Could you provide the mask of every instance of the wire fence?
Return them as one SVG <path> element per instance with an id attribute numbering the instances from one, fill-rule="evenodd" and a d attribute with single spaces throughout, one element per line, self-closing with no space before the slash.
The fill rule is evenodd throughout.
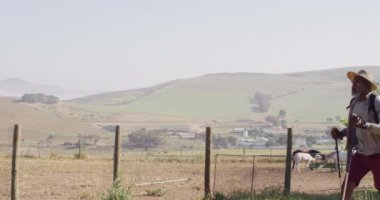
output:
<path id="1" fill-rule="evenodd" d="M 19 193 L 25 199 L 96 199 L 109 188 L 113 180 L 113 164 L 114 142 L 112 135 L 100 138 L 72 133 L 65 135 L 39 135 L 29 130 L 23 130 L 20 145 Z M 120 176 L 125 186 L 133 186 L 132 193 L 135 199 L 147 199 L 162 195 L 167 199 L 196 199 L 202 198 L 204 194 L 205 156 L 205 142 L 199 139 L 181 139 L 168 137 L 169 142 L 178 144 L 157 148 L 130 148 L 125 145 L 125 135 L 122 139 L 120 163 Z M 245 191 L 253 193 L 259 193 L 267 188 L 274 188 L 283 189 L 285 178 L 285 149 L 254 149 L 236 149 L 212 149 L 211 185 L 212 193 L 221 192 L 228 194 L 237 191 Z M 300 173 L 293 171 L 291 176 L 292 184 L 292 191 L 311 193 L 322 193 L 339 191 L 340 187 L 337 173 L 335 169 L 310 171 L 303 167 Z M 10 129 L 3 137 L 0 143 L 0 189 L 1 199 L 10 199 L 12 140 L 12 130 Z M 373 182 L 369 174 L 362 182 L 360 187 L 373 188 Z"/>
<path id="2" fill-rule="evenodd" d="M 235 191 L 247 191 L 253 194 L 261 191 L 266 188 L 284 188 L 285 172 L 285 155 L 242 155 L 216 154 L 214 162 L 214 192 L 231 193 Z"/>

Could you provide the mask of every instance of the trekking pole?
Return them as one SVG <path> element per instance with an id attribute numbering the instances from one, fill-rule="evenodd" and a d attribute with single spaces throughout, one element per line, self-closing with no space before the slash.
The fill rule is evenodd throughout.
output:
<path id="1" fill-rule="evenodd" d="M 340 163 L 339 152 L 337 139 L 335 139 L 335 147 L 337 158 L 337 165 L 338 171 L 339 181 L 340 187 L 342 186 L 341 179 L 341 172 Z"/>
<path id="2" fill-rule="evenodd" d="M 342 196 L 341 200 L 344 200 L 346 196 L 347 185 L 348 183 L 349 176 L 350 166 L 351 160 L 353 155 L 352 154 L 352 149 L 347 149 L 347 155 L 346 172 L 344 182 L 343 193 L 342 191 Z M 349 153 L 350 151 L 351 153 Z"/>
<path id="3" fill-rule="evenodd" d="M 349 176 L 349 172 L 347 170 L 345 177 L 344 184 L 343 193 L 342 191 L 342 196 L 341 200 L 345 200 L 347 186 L 348 176 Z"/>

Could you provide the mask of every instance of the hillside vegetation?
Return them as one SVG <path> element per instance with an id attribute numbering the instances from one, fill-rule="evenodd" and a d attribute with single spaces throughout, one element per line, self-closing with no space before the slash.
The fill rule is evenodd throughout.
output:
<path id="1" fill-rule="evenodd" d="M 104 124 L 121 124 L 124 130 L 133 130 L 143 127 L 148 123 L 155 125 L 159 123 L 178 123 L 182 128 L 184 124 L 198 126 L 213 122 L 232 123 L 239 119 L 250 119 L 263 121 L 267 115 L 278 115 L 280 110 L 285 110 L 288 123 L 304 122 L 311 123 L 326 123 L 328 118 L 334 120 L 338 117 L 345 118 L 347 114 L 346 107 L 350 99 L 350 82 L 346 76 L 348 70 L 357 71 L 361 68 L 345 68 L 339 69 L 283 74 L 235 73 L 211 74 L 193 78 L 171 81 L 147 88 L 98 94 L 68 101 L 61 101 L 55 105 L 21 103 L 18 98 L 0 97 L 1 114 L 0 119 L 3 123 L 0 126 L 0 131 L 12 133 L 12 126 L 16 123 L 22 124 L 26 133 L 33 137 L 40 134 L 45 136 L 52 133 L 62 135 L 75 135 L 80 132 L 89 134 L 104 133 L 100 126 Z M 271 95 L 270 107 L 266 113 L 252 112 L 251 100 L 257 92 Z M 377 80 L 380 80 L 380 68 L 376 67 L 365 68 L 372 72 Z"/>
<path id="2" fill-rule="evenodd" d="M 301 122 L 325 122 L 328 117 L 335 119 L 336 116 L 345 117 L 346 113 L 345 108 L 350 98 L 350 82 L 346 76 L 348 70 L 357 71 L 361 68 L 345 68 L 339 69 L 283 74 L 237 73 L 211 74 L 199 77 L 174 81 L 147 88 L 94 95 L 66 102 L 68 105 L 82 109 L 99 112 L 112 113 L 147 114 L 185 118 L 191 120 L 226 120 L 246 118 L 255 119 L 261 119 L 265 115 L 272 114 L 276 116 L 281 108 L 286 111 L 290 120 Z M 270 110 L 266 113 L 252 112 L 250 101 L 256 92 L 272 95 Z M 376 78 L 380 76 L 380 69 L 375 67 L 366 67 Z"/>

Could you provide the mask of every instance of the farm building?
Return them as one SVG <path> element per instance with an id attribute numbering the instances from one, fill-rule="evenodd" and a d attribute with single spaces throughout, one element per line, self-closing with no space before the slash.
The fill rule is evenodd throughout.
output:
<path id="1" fill-rule="evenodd" d="M 294 145 L 298 146 L 302 146 L 306 147 L 307 145 L 307 143 L 306 138 L 300 137 L 296 138 L 294 140 Z"/>
<path id="2" fill-rule="evenodd" d="M 265 146 L 265 145 L 268 140 L 267 138 L 263 137 L 259 137 L 255 139 L 247 138 L 241 138 L 239 142 L 239 146 L 246 147 L 251 147 L 255 146 L 257 147 L 261 147 Z"/>
<path id="3" fill-rule="evenodd" d="M 176 135 L 181 139 L 194 139 L 196 138 L 196 134 L 198 133 L 183 131 L 172 131 L 173 136 L 174 135 Z"/>
<path id="4" fill-rule="evenodd" d="M 244 137 L 248 137 L 248 129 L 246 128 L 233 128 L 231 132 L 237 134 L 238 134 Z"/>

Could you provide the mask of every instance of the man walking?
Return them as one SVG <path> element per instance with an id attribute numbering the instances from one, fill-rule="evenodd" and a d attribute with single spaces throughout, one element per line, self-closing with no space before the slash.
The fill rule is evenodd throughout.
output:
<path id="1" fill-rule="evenodd" d="M 342 194 L 345 200 L 351 199 L 353 191 L 359 184 L 363 177 L 370 171 L 373 173 L 375 187 L 380 193 L 380 127 L 379 123 L 380 113 L 380 97 L 373 92 L 378 88 L 372 76 L 366 70 L 361 70 L 357 73 L 351 71 L 347 73 L 348 78 L 352 81 L 352 92 L 353 98 L 350 103 L 349 107 L 349 122 L 347 128 L 340 130 L 334 127 L 331 131 L 331 135 L 335 139 L 341 138 L 345 136 L 347 137 L 347 167 L 348 165 L 347 172 Z"/>

